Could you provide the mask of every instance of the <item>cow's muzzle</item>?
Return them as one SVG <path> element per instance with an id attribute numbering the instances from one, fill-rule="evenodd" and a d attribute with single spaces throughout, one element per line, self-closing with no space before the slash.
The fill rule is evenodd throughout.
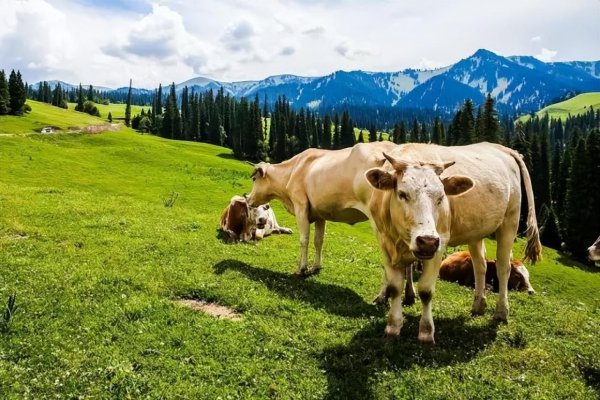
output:
<path id="1" fill-rule="evenodd" d="M 600 261 L 600 247 L 596 245 L 592 245 L 592 246 L 588 248 L 588 255 L 590 260 L 595 261 Z"/>
<path id="2" fill-rule="evenodd" d="M 417 249 L 413 251 L 414 256 L 419 259 L 424 260 L 428 260 L 434 257 L 435 253 L 439 249 L 440 241 L 439 237 L 431 236 L 418 236 L 416 239 L 416 245 Z"/>

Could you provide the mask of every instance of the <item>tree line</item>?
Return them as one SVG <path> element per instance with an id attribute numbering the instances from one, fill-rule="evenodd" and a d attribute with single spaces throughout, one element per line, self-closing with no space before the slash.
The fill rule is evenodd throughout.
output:
<path id="1" fill-rule="evenodd" d="M 20 71 L 16 71 L 13 69 L 10 74 L 8 80 L 6 78 L 5 70 L 0 70 L 0 115 L 5 115 L 9 114 L 14 115 L 21 115 L 31 109 L 25 104 L 27 91 L 26 86 L 23 81 Z"/>

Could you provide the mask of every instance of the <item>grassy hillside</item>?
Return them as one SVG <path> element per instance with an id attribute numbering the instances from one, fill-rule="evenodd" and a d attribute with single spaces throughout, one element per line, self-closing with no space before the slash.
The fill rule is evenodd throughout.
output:
<path id="1" fill-rule="evenodd" d="M 124 119 L 125 115 L 126 104 L 113 104 L 105 105 L 97 103 L 96 104 L 102 118 L 107 120 L 109 112 L 112 114 L 113 119 Z M 131 105 L 131 116 L 134 117 L 135 115 L 140 114 L 142 109 L 147 112 L 152 108 L 149 106 L 145 106 Z M 69 109 L 74 109 L 77 103 L 68 103 Z"/>
<path id="2" fill-rule="evenodd" d="M 600 92 L 592 92 L 590 93 L 586 93 L 580 94 L 570 99 L 547 106 L 536 113 L 540 117 L 547 115 L 551 118 L 557 119 L 561 118 L 564 122 L 569 115 L 573 116 L 581 114 L 588 111 L 591 106 L 596 110 L 600 109 Z M 521 120 L 525 120 L 530 117 L 528 115 L 518 118 Z"/>
<path id="3" fill-rule="evenodd" d="M 385 311 L 370 304 L 381 283 L 380 253 L 368 225 L 328 224 L 323 273 L 304 281 L 292 275 L 297 260 L 298 236 L 274 236 L 256 244 L 225 244 L 217 238 L 218 217 L 232 195 L 250 191 L 250 166 L 232 159 L 228 150 L 210 145 L 170 141 L 126 131 L 99 135 L 44 135 L 0 137 L 0 298 L 3 304 L 10 293 L 17 294 L 17 309 L 8 332 L 0 334 L 0 398 L 88 397 L 93 398 L 367 398 L 488 399 L 492 398 L 595 399 L 600 393 L 600 275 L 547 249 L 544 262 L 530 269 L 536 296 L 511 292 L 511 322 L 497 327 L 491 322 L 496 295 L 488 295 L 489 308 L 484 317 L 470 318 L 471 291 L 450 283 L 440 282 L 434 300 L 437 346 L 430 348 L 417 344 L 419 304 L 405 309 L 406 321 L 400 340 L 384 340 Z M 242 321 L 219 320 L 173 303 L 180 297 L 212 300 L 232 307 L 242 314 Z M 281 225 L 295 227 L 293 218 L 276 203 L 274 207 Z M 165 207 L 165 201 L 174 191 L 180 194 L 172 208 Z M 514 253 L 522 253 L 519 242 Z"/>
<path id="4" fill-rule="evenodd" d="M 75 130 L 85 126 L 92 125 L 106 124 L 106 120 L 88 115 L 89 114 L 74 111 L 72 107 L 67 110 L 44 103 L 31 100 L 27 100 L 27 104 L 31 105 L 32 111 L 22 116 L 0 116 L 0 135 L 13 134 L 21 134 L 39 132 L 42 128 L 50 126 L 59 128 L 64 131 Z"/>

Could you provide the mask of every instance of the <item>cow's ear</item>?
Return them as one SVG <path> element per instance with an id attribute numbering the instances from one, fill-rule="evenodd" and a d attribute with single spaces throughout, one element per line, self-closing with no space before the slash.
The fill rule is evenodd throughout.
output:
<path id="1" fill-rule="evenodd" d="M 251 178 L 255 178 L 253 177 L 258 176 L 262 178 L 266 175 L 266 172 L 264 168 L 262 167 L 260 167 L 256 166 L 251 176 Z"/>
<path id="2" fill-rule="evenodd" d="M 464 176 L 450 176 L 442 179 L 442 181 L 446 195 L 451 196 L 455 196 L 463 194 L 469 191 L 474 187 L 475 183 L 471 178 Z"/>
<path id="3" fill-rule="evenodd" d="M 381 190 L 391 190 L 395 188 L 396 184 L 396 177 L 392 174 L 384 170 L 377 168 L 372 168 L 365 173 L 365 177 L 374 188 Z"/>
<path id="4" fill-rule="evenodd" d="M 248 204 L 246 200 L 247 199 L 241 198 L 234 200 L 234 204 L 237 208 L 242 209 L 248 209 Z"/>
<path id="5" fill-rule="evenodd" d="M 265 210 L 271 209 L 270 208 L 270 203 L 269 205 L 268 203 L 264 205 Z"/>

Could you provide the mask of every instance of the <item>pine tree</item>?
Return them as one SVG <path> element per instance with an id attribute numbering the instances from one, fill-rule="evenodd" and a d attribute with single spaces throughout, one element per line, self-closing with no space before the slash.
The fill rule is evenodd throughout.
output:
<path id="1" fill-rule="evenodd" d="M 377 140 L 377 131 L 375 125 L 371 125 L 371 126 L 369 129 L 369 142 L 376 142 Z"/>
<path id="2" fill-rule="evenodd" d="M 9 107 L 10 101 L 8 85 L 5 74 L 4 70 L 0 70 L 0 115 L 5 115 L 9 113 L 10 109 Z"/>
<path id="3" fill-rule="evenodd" d="M 414 118 L 413 121 L 409 136 L 409 140 L 410 142 L 415 143 L 419 142 L 419 124 L 416 118 Z"/>
<path id="4" fill-rule="evenodd" d="M 442 125 L 439 116 L 435 116 L 434 123 L 432 131 L 431 142 L 435 144 L 441 144 L 442 142 L 442 136 L 441 138 L 442 132 Z"/>
<path id="5" fill-rule="evenodd" d="M 564 236 L 567 246 L 573 254 L 579 257 L 584 257 L 586 248 L 586 239 L 590 236 L 587 228 L 591 221 L 592 214 L 589 199 L 592 195 L 589 191 L 589 176 L 593 176 L 588 169 L 588 160 L 585 140 L 579 137 L 573 156 L 567 186 L 565 216 L 565 221 L 566 235 Z M 592 236 L 598 233 L 595 231 Z"/>
<path id="6" fill-rule="evenodd" d="M 162 86 L 163 85 L 159 84 L 158 93 L 157 92 L 156 103 L 156 114 L 158 115 L 162 115 L 163 111 L 163 100 L 162 102 L 163 95 L 162 90 Z"/>
<path id="7" fill-rule="evenodd" d="M 475 123 L 473 115 L 473 104 L 471 100 L 467 99 L 464 103 L 460 113 L 459 128 L 459 132 L 456 132 L 457 136 L 455 144 L 459 145 L 464 145 L 472 143 L 474 138 L 475 128 Z"/>
<path id="8" fill-rule="evenodd" d="M 585 231 L 582 245 L 586 247 L 593 242 L 600 229 L 600 179 L 598 179 L 598 173 L 600 170 L 600 132 L 597 128 L 591 130 L 586 140 L 587 156 L 586 176 L 587 176 L 589 196 L 587 199 L 589 216 L 588 222 L 584 229 Z M 593 124 L 593 117 L 589 124 Z"/>
<path id="9" fill-rule="evenodd" d="M 481 140 L 490 142 L 495 143 L 499 143 L 500 139 L 499 130 L 499 123 L 494 106 L 494 101 L 490 94 L 488 94 L 485 102 L 482 116 L 481 127 L 481 131 L 480 136 Z"/>
<path id="10" fill-rule="evenodd" d="M 77 99 L 77 104 L 75 108 L 75 111 L 83 112 L 84 108 L 84 102 L 83 89 L 81 84 L 79 84 L 78 94 Z"/>
<path id="11" fill-rule="evenodd" d="M 108 120 L 111 124 L 113 122 L 113 118 L 111 113 L 109 110 L 108 116 Z"/>
<path id="12" fill-rule="evenodd" d="M 364 143 L 364 141 L 363 130 L 361 129 L 359 133 L 358 140 L 357 138 L 357 143 Z"/>
<path id="13" fill-rule="evenodd" d="M 352 121 L 349 115 L 348 111 L 344 111 L 342 116 L 341 127 L 340 148 L 352 147 L 355 143 L 354 129 Z"/>
<path id="14" fill-rule="evenodd" d="M 131 123 L 131 111 L 132 91 L 132 79 L 130 79 L 130 82 L 127 96 L 125 112 L 125 124 L 128 128 L 129 127 Z M 90 85 L 90 92 L 92 87 Z"/>
<path id="15" fill-rule="evenodd" d="M 327 149 L 331 149 L 332 147 L 332 130 L 331 132 L 332 124 L 331 117 L 327 114 L 326 114 L 323 120 L 323 132 L 321 142 L 321 148 Z"/>
<path id="16" fill-rule="evenodd" d="M 10 75 L 8 84 L 9 88 L 9 102 L 10 112 L 15 115 L 22 115 L 26 98 L 25 86 L 22 80 L 20 72 L 12 70 Z"/>
<path id="17" fill-rule="evenodd" d="M 340 145 L 340 122 L 338 114 L 336 113 L 334 117 L 334 127 L 333 142 L 332 147 L 333 149 L 337 149 L 341 148 Z"/>
<path id="18" fill-rule="evenodd" d="M 93 86 L 91 85 L 90 84 L 87 93 L 87 100 L 90 101 L 94 102 L 94 97 Z"/>

